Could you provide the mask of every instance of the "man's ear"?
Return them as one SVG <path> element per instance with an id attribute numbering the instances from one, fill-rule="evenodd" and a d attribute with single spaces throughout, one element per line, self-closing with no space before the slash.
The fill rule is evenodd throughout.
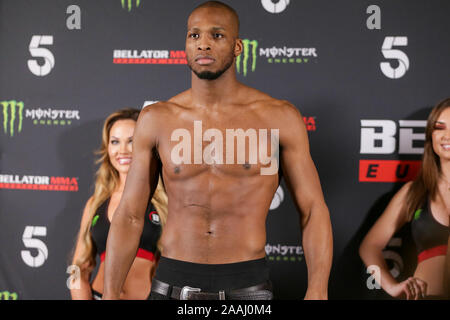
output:
<path id="1" fill-rule="evenodd" d="M 237 37 L 235 44 L 234 52 L 234 56 L 237 57 L 241 54 L 243 50 L 243 46 L 242 39 L 238 38 Z"/>

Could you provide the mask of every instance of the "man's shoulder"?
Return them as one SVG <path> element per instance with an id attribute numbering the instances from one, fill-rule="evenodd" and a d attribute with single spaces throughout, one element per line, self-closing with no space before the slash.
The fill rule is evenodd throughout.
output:
<path id="1" fill-rule="evenodd" d="M 187 90 L 167 100 L 162 100 L 146 106 L 142 110 L 145 114 L 164 115 L 175 115 L 173 114 L 180 111 L 180 110 L 185 108 L 188 103 L 189 93 Z"/>
<path id="2" fill-rule="evenodd" d="M 261 91 L 252 87 L 244 86 L 245 94 L 247 97 L 247 103 L 257 106 L 261 107 L 274 108 L 283 109 L 287 108 L 288 109 L 295 108 L 292 103 L 286 100 L 273 97 L 267 93 Z"/>
<path id="3" fill-rule="evenodd" d="M 171 115 L 178 109 L 183 106 L 181 106 L 173 101 L 170 100 L 166 101 L 159 101 L 152 104 L 144 107 L 141 112 L 141 117 L 145 118 L 156 117 L 161 117 Z"/>
<path id="4" fill-rule="evenodd" d="M 254 89 L 254 91 L 251 98 L 250 103 L 254 108 L 255 110 L 272 116 L 276 115 L 282 117 L 287 117 L 296 116 L 300 115 L 299 109 L 287 100 L 275 98 L 266 93 Z"/>
<path id="5" fill-rule="evenodd" d="M 271 97 L 270 99 L 261 100 L 261 102 L 260 103 L 268 108 L 272 109 L 273 111 L 288 112 L 298 111 L 298 109 L 290 102 L 286 100 L 279 99 Z"/>

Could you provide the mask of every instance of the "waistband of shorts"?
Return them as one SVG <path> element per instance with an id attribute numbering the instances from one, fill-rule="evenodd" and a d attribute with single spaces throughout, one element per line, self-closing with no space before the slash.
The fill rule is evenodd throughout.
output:
<path id="1" fill-rule="evenodd" d="M 252 272 L 265 271 L 268 267 L 266 258 L 262 258 L 258 259 L 232 263 L 220 264 L 202 264 L 173 259 L 161 256 L 158 264 L 158 268 L 163 268 L 184 273 L 196 274 L 200 275 L 209 274 L 216 274 L 224 275 Z"/>

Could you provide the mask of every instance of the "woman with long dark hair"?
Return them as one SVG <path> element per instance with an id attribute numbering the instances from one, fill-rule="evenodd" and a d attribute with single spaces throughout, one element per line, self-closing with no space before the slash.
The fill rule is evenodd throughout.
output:
<path id="1" fill-rule="evenodd" d="M 383 213 L 366 236 L 360 246 L 359 252 L 362 259 L 367 266 L 373 265 L 378 266 L 381 274 L 381 287 L 394 298 L 419 299 L 448 299 L 445 282 L 446 266 L 445 256 L 447 252 L 449 233 L 450 201 L 450 98 L 444 100 L 434 107 L 429 116 L 426 126 L 424 152 L 420 171 L 414 181 L 408 182 L 396 193 Z M 391 275 L 381 252 L 386 246 L 392 236 L 406 223 L 410 223 L 412 235 L 417 249 L 418 263 L 413 276 L 399 283 Z"/>
<path id="2" fill-rule="evenodd" d="M 72 299 L 101 299 L 103 290 L 104 264 L 107 238 L 111 221 L 122 196 L 128 171 L 132 158 L 132 142 L 134 130 L 139 113 L 137 109 L 124 109 L 111 114 L 104 122 L 102 134 L 102 143 L 99 152 L 100 157 L 97 162 L 101 164 L 96 175 L 95 189 L 94 193 L 87 202 L 83 214 L 78 238 L 73 257 L 72 264 L 79 267 L 79 278 L 73 277 L 72 288 L 74 288 L 78 280 L 79 288 L 71 290 Z M 138 252 L 124 284 L 120 299 L 146 299 L 150 293 L 151 279 L 154 273 L 158 256 L 158 240 L 167 215 L 167 197 L 160 181 L 152 198 L 148 205 L 145 217 L 144 229 Z M 91 284 L 90 277 L 96 265 L 96 255 L 100 256 L 100 263 L 97 274 Z"/>

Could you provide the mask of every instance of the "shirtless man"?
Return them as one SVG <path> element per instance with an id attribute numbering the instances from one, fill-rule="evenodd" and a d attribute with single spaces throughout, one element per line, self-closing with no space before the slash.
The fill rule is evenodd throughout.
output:
<path id="1" fill-rule="evenodd" d="M 271 133 L 278 128 L 280 166 L 299 212 L 303 238 L 303 245 L 308 271 L 308 287 L 305 299 L 327 299 L 328 282 L 332 259 L 332 233 L 328 209 L 325 203 L 316 169 L 310 155 L 307 133 L 300 113 L 290 102 L 278 100 L 238 82 L 235 73 L 235 60 L 243 50 L 242 41 L 238 38 L 239 20 L 235 11 L 224 3 L 209 1 L 192 10 L 188 20 L 186 46 L 187 61 L 192 72 L 191 88 L 164 102 L 157 103 L 143 109 L 139 117 L 133 140 L 133 158 L 122 199 L 114 215 L 107 243 L 105 270 L 104 299 L 118 299 L 125 278 L 134 258 L 142 230 L 147 200 L 155 189 L 159 172 L 161 171 L 169 201 L 167 221 L 161 238 L 162 254 L 152 285 L 151 298 L 156 299 L 272 299 L 268 269 L 265 259 L 266 229 L 265 224 L 272 198 L 280 182 L 278 170 L 271 174 L 261 174 L 261 168 L 270 166 L 248 161 L 257 149 L 245 144 L 246 161 L 236 161 L 242 148 L 235 148 L 233 163 L 225 162 L 229 155 L 218 147 L 210 159 L 180 163 L 174 151 L 181 140 L 175 137 L 174 132 L 189 133 L 193 143 L 197 142 L 194 127 L 199 125 L 205 135 L 201 141 L 181 154 L 191 159 L 201 150 L 206 153 L 209 142 L 205 130 L 212 129 L 226 137 L 227 129 L 253 129 L 259 132 L 264 129 Z M 270 135 L 268 151 L 273 151 L 276 135 Z"/>

